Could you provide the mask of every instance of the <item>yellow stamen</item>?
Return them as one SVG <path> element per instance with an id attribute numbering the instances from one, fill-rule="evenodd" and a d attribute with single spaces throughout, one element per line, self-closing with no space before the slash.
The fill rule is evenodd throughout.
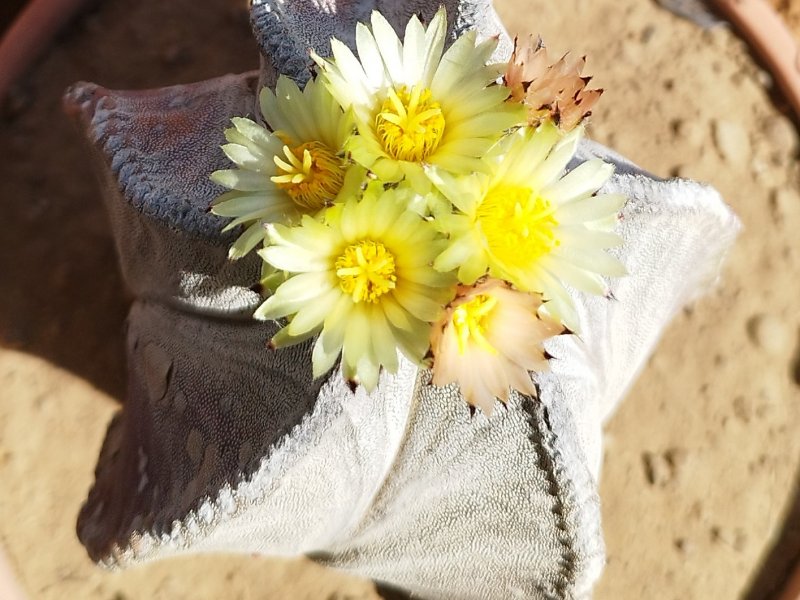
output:
<path id="1" fill-rule="evenodd" d="M 480 294 L 474 298 L 454 309 L 452 320 L 456 336 L 459 354 L 464 355 L 471 339 L 482 349 L 491 354 L 498 354 L 497 350 L 489 342 L 485 336 L 488 321 L 497 303 L 496 297 Z"/>
<path id="2" fill-rule="evenodd" d="M 390 90 L 377 115 L 375 124 L 377 135 L 388 155 L 397 160 L 416 162 L 423 161 L 435 151 L 444 135 L 445 120 L 439 103 L 431 99 L 431 91 L 417 84 L 409 92 L 405 86 Z"/>
<path id="3" fill-rule="evenodd" d="M 322 208 L 336 197 L 342 186 L 344 179 L 344 164 L 326 145 L 319 142 L 309 142 L 293 148 L 284 145 L 283 150 L 284 156 L 274 156 L 273 160 L 277 168 L 277 174 L 270 179 L 279 187 L 284 190 L 300 208 L 313 212 Z"/>
<path id="4" fill-rule="evenodd" d="M 500 263 L 519 268 L 526 268 L 543 256 L 549 253 L 560 244 L 555 231 L 559 223 L 554 216 L 555 209 L 550 202 L 534 193 L 530 188 L 500 185 L 489 191 L 477 211 L 477 220 L 485 237 L 489 250 Z"/>
<path id="5" fill-rule="evenodd" d="M 336 273 L 340 280 L 340 289 L 345 293 L 351 296 L 355 303 L 364 301 L 372 303 L 376 303 L 381 296 L 395 288 L 396 276 L 395 260 L 393 254 L 388 251 L 382 243 L 369 240 L 364 240 L 345 248 L 343 254 L 337 258 L 335 263 Z"/>

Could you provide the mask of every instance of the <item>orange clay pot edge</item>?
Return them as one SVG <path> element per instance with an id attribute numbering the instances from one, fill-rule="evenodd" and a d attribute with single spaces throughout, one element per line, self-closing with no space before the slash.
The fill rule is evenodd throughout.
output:
<path id="1" fill-rule="evenodd" d="M 800 120 L 800 50 L 795 39 L 782 19 L 765 0 L 709 0 L 722 15 L 734 24 L 772 73 L 775 80 L 797 116 Z"/>
<path id="2" fill-rule="evenodd" d="M 0 42 L 0 100 L 4 98 L 12 84 L 29 69 L 37 58 L 44 53 L 60 29 L 64 27 L 78 10 L 89 2 L 86 0 L 31 0 L 7 30 Z"/>

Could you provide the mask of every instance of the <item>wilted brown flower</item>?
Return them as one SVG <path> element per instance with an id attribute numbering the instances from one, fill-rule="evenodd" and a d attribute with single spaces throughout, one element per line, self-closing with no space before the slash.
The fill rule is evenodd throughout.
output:
<path id="1" fill-rule="evenodd" d="M 573 58 L 568 53 L 555 62 L 551 61 L 541 39 L 531 36 L 521 43 L 519 38 L 515 38 L 514 49 L 504 77 L 505 85 L 511 90 L 510 99 L 524 103 L 528 108 L 528 121 L 530 125 L 535 126 L 549 118 L 565 132 L 572 130 L 591 113 L 591 109 L 602 93 L 602 89 L 585 89 L 592 77 L 581 76 L 581 72 L 585 64 L 585 57 Z"/>

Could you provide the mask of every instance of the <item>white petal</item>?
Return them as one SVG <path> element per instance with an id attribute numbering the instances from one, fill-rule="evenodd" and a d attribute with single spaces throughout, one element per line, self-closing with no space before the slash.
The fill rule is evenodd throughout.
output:
<path id="1" fill-rule="evenodd" d="M 361 64 L 352 52 L 349 47 L 334 38 L 331 41 L 331 49 L 337 66 L 350 85 L 352 93 L 359 97 L 369 96 L 372 92 L 367 86 L 367 76 Z"/>
<path id="2" fill-rule="evenodd" d="M 414 14 L 408 22 L 406 26 L 403 42 L 403 66 L 405 75 L 408 82 L 418 82 L 421 77 L 425 55 L 425 31 L 416 14 Z"/>
<path id="3" fill-rule="evenodd" d="M 319 378 L 330 370 L 336 362 L 341 350 L 341 345 L 331 350 L 324 349 L 324 340 L 326 333 L 324 329 L 313 346 L 312 357 L 312 369 L 314 378 Z"/>
<path id="4" fill-rule="evenodd" d="M 426 167 L 427 176 L 440 192 L 457 208 L 467 215 L 471 215 L 485 194 L 485 178 L 479 175 L 456 177 L 446 170 L 435 166 Z"/>
<path id="5" fill-rule="evenodd" d="M 270 135 L 267 130 L 258 125 L 252 124 L 263 130 L 264 143 L 257 143 L 237 129 L 230 129 L 226 130 L 226 139 L 233 144 L 244 146 L 256 157 L 266 163 L 271 161 L 271 156 L 280 151 L 283 145 L 279 138 Z M 248 119 L 240 119 L 244 122 L 248 122 Z"/>
<path id="6" fill-rule="evenodd" d="M 487 166 L 485 162 L 475 157 L 468 157 L 444 151 L 438 151 L 429 158 L 430 163 L 452 172 L 462 174 L 486 172 Z"/>
<path id="7" fill-rule="evenodd" d="M 267 129 L 251 120 L 247 118 L 237 117 L 233 117 L 231 121 L 236 129 L 240 133 L 260 146 L 266 149 L 272 149 L 276 144 L 280 143 Z"/>
<path id="8" fill-rule="evenodd" d="M 223 217 L 234 217 L 266 208 L 272 201 L 272 196 L 262 193 L 257 194 L 252 194 L 238 195 L 228 200 L 214 204 L 210 210 L 214 214 Z"/>
<path id="9" fill-rule="evenodd" d="M 355 135 L 349 138 L 345 145 L 346 149 L 350 154 L 352 160 L 367 169 L 373 169 L 377 160 L 381 157 L 386 155 L 385 153 L 375 138 L 367 132 L 360 135 Z"/>
<path id="10" fill-rule="evenodd" d="M 239 167 L 258 172 L 263 172 L 271 169 L 269 164 L 271 161 L 262 148 L 259 147 L 239 133 L 233 130 L 233 134 L 227 136 L 231 142 L 220 147 L 226 156 Z"/>
<path id="11" fill-rule="evenodd" d="M 372 90 L 376 90 L 384 87 L 386 80 L 386 74 L 383 61 L 378 47 L 372 34 L 366 26 L 362 23 L 358 23 L 356 27 L 356 45 L 360 60 L 368 82 Z"/>
<path id="12" fill-rule="evenodd" d="M 434 75 L 431 86 L 431 90 L 435 98 L 445 98 L 450 90 L 463 75 L 474 71 L 469 69 L 474 53 L 476 34 L 475 30 L 470 30 L 455 41 L 444 54 Z"/>
<path id="13" fill-rule="evenodd" d="M 393 292 L 393 296 L 402 307 L 415 317 L 423 321 L 430 322 L 434 321 L 442 310 L 442 306 L 440 304 L 424 294 L 424 290 L 419 287 L 412 284 L 403 282 L 403 285 L 399 285 Z"/>
<path id="14" fill-rule="evenodd" d="M 591 249 L 602 248 L 610 248 L 618 246 L 622 244 L 622 239 L 618 234 L 605 231 L 598 231 L 577 225 L 575 226 L 561 226 L 558 230 L 558 236 L 564 246 L 569 246 L 577 248 Z"/>
<path id="15" fill-rule="evenodd" d="M 332 351 L 337 348 L 341 349 L 348 324 L 349 313 L 351 312 L 353 305 L 352 299 L 346 295 L 342 294 L 325 319 L 324 325 L 325 337 L 324 343 L 326 351 Z"/>
<path id="16" fill-rule="evenodd" d="M 284 327 L 274 335 L 270 342 L 273 347 L 277 349 L 298 344 L 316 335 L 316 331 L 311 331 L 299 336 L 291 336 L 288 332 L 288 327 Z"/>
<path id="17" fill-rule="evenodd" d="M 582 132 L 579 127 L 561 140 L 553 149 L 547 158 L 533 173 L 530 180 L 530 186 L 535 189 L 542 189 L 552 183 L 560 177 L 569 162 L 575 153 Z"/>
<path id="18" fill-rule="evenodd" d="M 412 331 L 413 327 L 410 314 L 402 307 L 388 294 L 381 302 L 381 306 L 387 319 L 396 328 Z"/>
<path id="19" fill-rule="evenodd" d="M 306 111 L 302 93 L 295 82 L 288 77 L 279 76 L 274 93 L 266 87 L 261 89 L 260 102 L 263 116 L 265 121 L 273 131 L 279 131 L 292 137 L 292 143 L 299 143 L 308 135 L 311 124 L 311 120 Z"/>
<path id="20" fill-rule="evenodd" d="M 432 185 L 422 168 L 420 164 L 403 161 L 399 161 L 400 170 L 404 173 L 406 180 L 417 194 L 424 195 L 430 192 Z"/>
<path id="21" fill-rule="evenodd" d="M 485 252 L 481 251 L 465 262 L 460 267 L 458 271 L 458 278 L 461 283 L 468 284 L 472 284 L 480 277 L 484 275 L 489 267 Z"/>
<path id="22" fill-rule="evenodd" d="M 316 302 L 320 301 L 318 297 L 326 295 L 330 292 L 332 288 L 329 277 L 322 273 L 315 272 L 311 273 L 302 273 L 291 277 L 282 284 L 279 288 L 281 297 L 290 298 L 299 303 Z"/>
<path id="23" fill-rule="evenodd" d="M 236 228 L 240 225 L 249 224 L 250 222 L 260 220 L 272 214 L 271 208 L 262 208 L 262 209 L 245 214 L 238 217 L 229 222 L 222 230 L 222 232 L 226 232 Z"/>
<path id="24" fill-rule="evenodd" d="M 430 24 L 429 24 L 425 33 L 425 44 L 426 52 L 423 61 L 422 70 L 420 74 L 419 80 L 425 87 L 430 88 L 435 73 L 441 59 L 445 40 L 447 23 L 444 5 L 437 12 Z"/>
<path id="25" fill-rule="evenodd" d="M 295 301 L 294 299 L 281 297 L 276 293 L 270 297 L 258 307 L 254 314 L 254 318 L 260 320 L 269 320 L 281 318 L 293 313 L 302 305 L 302 302 Z"/>
<path id="26" fill-rule="evenodd" d="M 615 258 L 607 254 L 601 250 L 591 250 L 565 247 L 561 247 L 554 255 L 571 263 L 583 269 L 589 270 L 599 274 L 611 277 L 621 277 L 627 275 L 627 271 L 623 264 Z"/>
<path id="27" fill-rule="evenodd" d="M 322 271 L 327 270 L 329 266 L 326 260 L 318 255 L 295 248 L 290 248 L 282 246 L 269 246 L 259 251 L 259 255 L 267 262 L 277 269 L 297 273 L 303 272 Z"/>
<path id="28" fill-rule="evenodd" d="M 377 360 L 369 352 L 361 357 L 356 366 L 356 375 L 360 384 L 369 392 L 374 390 L 378 381 L 380 372 Z"/>
<path id="29" fill-rule="evenodd" d="M 597 191 L 608 179 L 613 173 L 614 169 L 612 165 L 601 160 L 595 159 L 583 163 L 568 173 L 562 178 L 551 185 L 541 190 L 543 196 L 554 202 L 563 203 L 588 197 Z"/>
<path id="30" fill-rule="evenodd" d="M 504 183 L 531 186 L 531 174 L 541 165 L 551 151 L 561 135 L 556 127 L 552 125 L 542 125 L 538 129 L 522 128 L 502 139 L 493 151 L 501 156 L 494 175 L 493 184 Z"/>
<path id="31" fill-rule="evenodd" d="M 235 260 L 241 258 L 247 254 L 261 242 L 266 238 L 266 233 L 261 223 L 254 223 L 245 230 L 230 247 L 228 253 L 228 259 Z"/>
<path id="32" fill-rule="evenodd" d="M 543 271 L 538 275 L 541 283 L 540 290 L 543 296 L 547 300 L 540 308 L 538 312 L 551 318 L 557 322 L 561 322 L 570 330 L 576 333 L 580 331 L 580 325 L 577 312 L 572 299 L 562 284 L 547 272 Z"/>
<path id="33" fill-rule="evenodd" d="M 398 346 L 405 356 L 414 363 L 419 364 L 429 348 L 430 324 L 412 317 L 410 321 L 411 329 L 403 329 L 393 328 L 394 334 Z"/>
<path id="34" fill-rule="evenodd" d="M 402 45 L 395 31 L 385 18 L 377 11 L 373 11 L 371 21 L 373 34 L 390 78 L 397 84 L 402 84 L 413 83 L 406 80 L 403 69 L 402 54 Z"/>
<path id="35" fill-rule="evenodd" d="M 332 229 L 308 215 L 302 215 L 301 226 L 290 227 L 277 223 L 267 225 L 268 236 L 273 244 L 295 248 L 300 251 L 327 257 L 338 242 L 337 235 Z"/>
<path id="36" fill-rule="evenodd" d="M 380 307 L 374 307 L 370 319 L 370 335 L 373 353 L 377 362 L 385 367 L 388 371 L 393 373 L 397 371 L 398 365 L 398 360 L 396 346 L 391 330 Z"/>
<path id="37" fill-rule="evenodd" d="M 478 90 L 477 92 L 473 90 L 464 91 L 458 98 L 451 96 L 446 97 L 446 103 L 443 107 L 445 114 L 446 122 L 463 120 L 475 115 L 480 114 L 494 108 L 500 107 L 505 99 L 508 95 L 508 88 L 501 86 L 494 86 L 492 87 Z"/>
<path id="38" fill-rule="evenodd" d="M 599 275 L 585 270 L 555 256 L 552 255 L 542 259 L 542 266 L 552 274 L 573 287 L 591 294 L 600 295 L 605 295 L 609 289 L 606 283 Z"/>
<path id="39" fill-rule="evenodd" d="M 451 141 L 441 144 L 437 149 L 437 153 L 452 153 L 464 156 L 480 157 L 486 154 L 495 143 L 493 139 L 485 137 L 465 138 L 452 139 Z"/>
<path id="40" fill-rule="evenodd" d="M 449 245 L 447 249 L 436 258 L 433 265 L 435 269 L 441 272 L 448 272 L 455 269 L 469 260 L 476 253 L 475 244 L 471 234 L 469 233 L 458 238 Z"/>
<path id="41" fill-rule="evenodd" d="M 361 307 L 356 306 L 350 313 L 350 322 L 345 332 L 343 348 L 343 361 L 347 366 L 352 368 L 356 366 L 360 360 L 368 354 L 369 350 L 369 338 L 370 334 L 368 321 L 365 313 Z"/>
<path id="42" fill-rule="evenodd" d="M 341 291 L 337 289 L 330 289 L 327 293 L 318 298 L 306 303 L 297 313 L 292 320 L 288 327 L 289 335 L 296 336 L 302 335 L 321 326 L 326 316 L 334 307 L 341 295 Z"/>
<path id="43" fill-rule="evenodd" d="M 556 218 L 560 223 L 569 224 L 575 224 L 596 221 L 616 214 L 624 205 L 627 199 L 623 194 L 607 194 L 598 196 L 593 196 L 573 201 L 559 207 L 556 214 Z M 542 196 L 550 200 L 551 196 L 543 191 Z"/>
<path id="44" fill-rule="evenodd" d="M 228 170 L 219 170 L 214 172 L 210 175 L 211 180 L 230 189 L 234 189 L 242 191 L 259 191 L 266 190 L 274 186 L 266 175 L 251 171 L 232 169 Z"/>
<path id="45" fill-rule="evenodd" d="M 459 121 L 450 128 L 445 130 L 445 139 L 471 138 L 489 136 L 495 136 L 499 138 L 501 133 L 514 125 L 518 122 L 518 115 L 513 111 L 509 111 L 503 110 L 486 112 L 471 116 L 467 119 Z"/>
<path id="46" fill-rule="evenodd" d="M 506 374 L 510 387 L 527 396 L 536 396 L 536 389 L 528 372 L 525 368 L 519 367 L 507 362 L 506 367 Z M 538 371 L 546 370 L 539 367 Z"/>

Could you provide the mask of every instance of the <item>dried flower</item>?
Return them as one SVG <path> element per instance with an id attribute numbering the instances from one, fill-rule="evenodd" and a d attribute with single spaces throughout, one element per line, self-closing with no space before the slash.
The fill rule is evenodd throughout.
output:
<path id="1" fill-rule="evenodd" d="M 592 108 L 602 93 L 602 89 L 585 89 L 592 77 L 580 76 L 585 64 L 585 57 L 573 58 L 567 53 L 557 61 L 552 63 L 540 39 L 531 37 L 524 42 L 515 37 L 515 46 L 504 77 L 505 84 L 510 89 L 511 99 L 525 104 L 528 109 L 528 121 L 531 126 L 537 126 L 545 120 L 552 120 L 563 132 L 568 132 L 575 128 L 590 114 Z"/>

